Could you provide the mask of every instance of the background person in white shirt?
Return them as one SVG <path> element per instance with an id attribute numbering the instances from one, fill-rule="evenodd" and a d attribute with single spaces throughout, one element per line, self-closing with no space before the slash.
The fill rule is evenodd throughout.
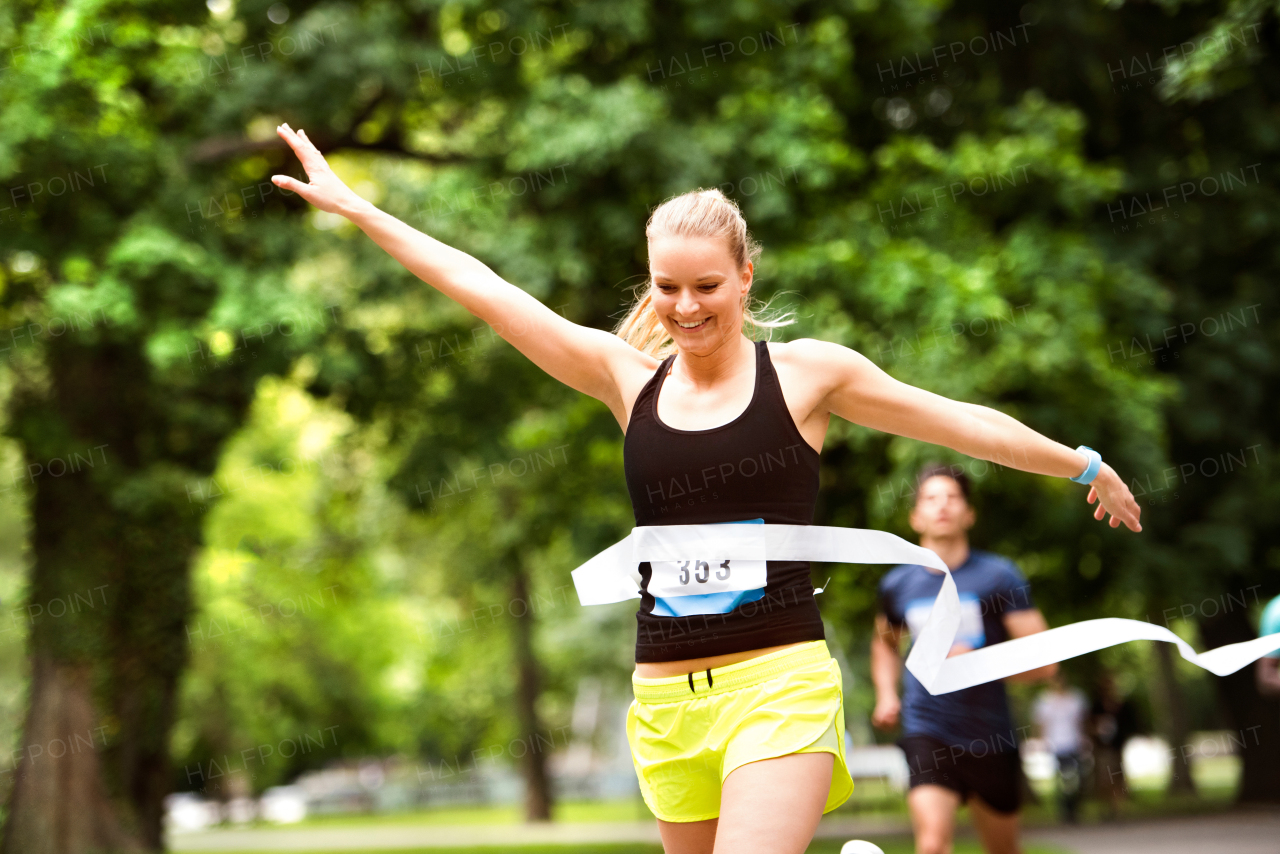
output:
<path id="1" fill-rule="evenodd" d="M 1069 823 L 1075 823 L 1082 789 L 1082 767 L 1086 742 L 1084 727 L 1089 713 L 1089 705 L 1083 693 L 1067 684 L 1059 670 L 1053 676 L 1049 687 L 1035 702 L 1033 713 L 1039 736 L 1047 742 L 1050 750 L 1056 756 L 1058 773 L 1057 785 L 1062 819 Z"/>

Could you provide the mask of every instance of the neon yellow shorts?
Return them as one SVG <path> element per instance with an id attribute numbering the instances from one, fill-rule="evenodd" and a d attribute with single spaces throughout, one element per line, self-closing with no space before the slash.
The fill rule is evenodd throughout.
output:
<path id="1" fill-rule="evenodd" d="M 688 675 L 654 678 L 632 677 L 635 699 L 627 712 L 627 735 L 643 798 L 656 817 L 668 822 L 691 822 L 719 817 L 722 782 L 733 770 L 748 763 L 795 753 L 829 752 L 835 755 L 831 786 L 823 813 L 832 811 L 850 797 L 854 786 L 845 761 L 844 720 L 841 672 L 821 639 L 711 670 L 709 686 L 707 671 L 693 673 L 693 690 Z"/>

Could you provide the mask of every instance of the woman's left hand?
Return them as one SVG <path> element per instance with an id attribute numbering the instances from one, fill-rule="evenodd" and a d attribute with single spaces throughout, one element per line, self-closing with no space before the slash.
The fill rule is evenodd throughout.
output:
<path id="1" fill-rule="evenodd" d="M 1122 522 L 1132 531 L 1138 532 L 1142 530 L 1139 520 L 1140 514 L 1140 507 L 1129 489 L 1109 465 L 1103 462 L 1101 467 L 1091 486 L 1087 499 L 1089 504 L 1099 502 L 1093 515 L 1096 520 L 1103 520 L 1107 513 L 1111 513 L 1110 526 L 1115 529 Z"/>

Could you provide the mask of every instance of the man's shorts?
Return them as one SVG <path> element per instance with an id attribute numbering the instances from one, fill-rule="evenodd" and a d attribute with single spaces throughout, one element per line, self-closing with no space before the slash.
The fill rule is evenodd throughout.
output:
<path id="1" fill-rule="evenodd" d="M 939 739 L 924 735 L 905 735 L 897 743 L 904 750 L 910 772 L 909 783 L 910 788 L 927 784 L 943 786 L 958 793 L 962 801 L 967 801 L 971 794 L 976 795 L 997 812 L 1008 814 L 1017 812 L 1020 805 L 1020 756 L 1016 748 L 979 756 L 961 748 L 958 752 Z"/>
<path id="2" fill-rule="evenodd" d="M 710 670 L 681 676 L 646 678 L 633 674 L 634 701 L 627 712 L 626 731 L 643 798 L 654 815 L 667 822 L 694 822 L 719 817 L 722 783 L 731 772 L 747 763 L 797 753 L 829 752 L 836 756 L 824 814 L 846 801 L 854 788 L 845 760 L 844 721 L 841 672 L 821 639 Z"/>

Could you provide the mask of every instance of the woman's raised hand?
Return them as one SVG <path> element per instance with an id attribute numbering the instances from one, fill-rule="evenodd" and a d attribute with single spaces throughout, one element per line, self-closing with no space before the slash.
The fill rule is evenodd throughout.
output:
<path id="1" fill-rule="evenodd" d="M 1103 520 L 1107 513 L 1111 513 L 1110 526 L 1114 528 L 1123 522 L 1129 529 L 1139 533 L 1142 529 L 1139 520 L 1141 509 L 1129 489 L 1110 466 L 1103 463 L 1088 493 L 1087 502 L 1092 505 L 1095 501 L 1099 503 L 1093 515 L 1096 520 Z"/>
<path id="2" fill-rule="evenodd" d="M 305 131 L 295 131 L 286 124 L 281 124 L 276 131 L 292 149 L 301 162 L 310 182 L 306 184 L 286 175 L 272 175 L 272 181 L 277 186 L 296 193 L 316 207 L 325 212 L 345 215 L 366 202 L 335 175 L 319 151 L 306 136 Z"/>

